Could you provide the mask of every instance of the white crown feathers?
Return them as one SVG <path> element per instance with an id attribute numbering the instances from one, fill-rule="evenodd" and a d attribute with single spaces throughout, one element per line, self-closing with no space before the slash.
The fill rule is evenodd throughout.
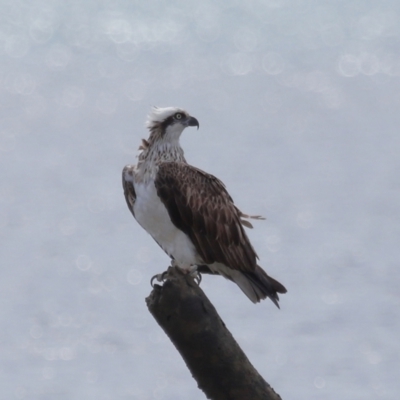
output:
<path id="1" fill-rule="evenodd" d="M 162 108 L 154 106 L 153 108 L 152 106 L 151 112 L 148 114 L 146 123 L 146 127 L 150 129 L 152 128 L 158 123 L 162 122 L 171 116 L 178 112 L 183 112 L 181 113 L 187 114 L 183 109 L 176 107 L 170 107 Z"/>

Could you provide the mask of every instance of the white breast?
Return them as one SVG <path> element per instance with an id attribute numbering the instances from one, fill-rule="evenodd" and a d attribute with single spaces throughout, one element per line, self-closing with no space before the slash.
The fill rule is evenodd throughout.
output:
<path id="1" fill-rule="evenodd" d="M 174 226 L 169 216 L 166 208 L 158 196 L 155 188 L 154 181 L 151 180 L 145 183 L 135 183 L 136 200 L 134 206 L 134 214 L 136 219 L 139 223 L 157 242 L 164 250 L 169 255 L 174 258 L 178 265 L 184 268 L 188 268 L 192 265 L 201 263 L 201 260 L 197 257 L 197 253 L 192 243 L 186 234 Z"/>

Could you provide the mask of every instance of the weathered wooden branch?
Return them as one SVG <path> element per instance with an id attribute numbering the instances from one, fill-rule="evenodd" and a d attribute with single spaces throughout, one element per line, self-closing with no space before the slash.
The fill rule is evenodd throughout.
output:
<path id="1" fill-rule="evenodd" d="M 210 400 L 281 400 L 281 398 L 260 375 L 252 365 L 231 334 L 202 290 L 188 274 L 184 274 L 176 268 L 169 268 L 163 286 L 156 285 L 146 301 L 150 312 L 171 340 L 181 355 L 199 387 Z"/>

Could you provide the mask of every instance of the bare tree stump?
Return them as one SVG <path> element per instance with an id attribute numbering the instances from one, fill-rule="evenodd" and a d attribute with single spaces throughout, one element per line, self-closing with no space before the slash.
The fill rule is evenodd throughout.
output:
<path id="1" fill-rule="evenodd" d="M 198 285 L 194 282 L 193 278 L 177 269 L 169 267 L 163 286 L 156 285 L 146 301 L 150 312 L 178 350 L 197 383 L 199 388 L 204 392 L 208 399 L 217 400 L 281 400 L 281 398 L 260 375 L 252 365 L 222 321 L 215 309 Z"/>

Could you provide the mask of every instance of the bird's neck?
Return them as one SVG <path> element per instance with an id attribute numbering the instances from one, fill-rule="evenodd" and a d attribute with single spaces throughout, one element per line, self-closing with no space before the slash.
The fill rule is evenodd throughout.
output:
<path id="1" fill-rule="evenodd" d="M 157 172 L 158 166 L 160 163 L 167 162 L 181 162 L 186 163 L 183 150 L 180 145 L 179 140 L 167 140 L 162 134 L 155 135 L 153 131 L 148 141 L 146 142 L 147 146 L 143 148 L 138 158 L 137 170 L 138 178 L 141 180 L 147 181 L 149 179 L 154 179 Z"/>

